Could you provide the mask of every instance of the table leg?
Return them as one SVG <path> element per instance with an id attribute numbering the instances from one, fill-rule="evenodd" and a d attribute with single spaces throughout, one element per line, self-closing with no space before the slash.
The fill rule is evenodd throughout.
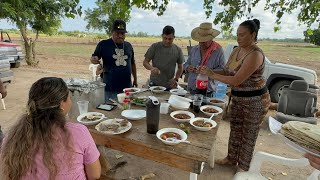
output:
<path id="1" fill-rule="evenodd" d="M 99 146 L 99 145 L 97 146 L 99 153 L 100 151 L 100 155 L 99 159 L 101 166 L 101 173 L 102 175 L 106 175 L 107 173 L 110 169 L 110 165 L 107 160 L 105 156 L 104 149 L 106 147 L 102 146 Z"/>
<path id="2" fill-rule="evenodd" d="M 197 178 L 198 174 L 190 172 L 190 175 L 189 180 L 197 180 Z"/>
<path id="3" fill-rule="evenodd" d="M 215 155 L 216 145 L 216 138 L 215 138 L 210 151 L 209 162 L 209 164 L 211 168 L 214 168 Z"/>

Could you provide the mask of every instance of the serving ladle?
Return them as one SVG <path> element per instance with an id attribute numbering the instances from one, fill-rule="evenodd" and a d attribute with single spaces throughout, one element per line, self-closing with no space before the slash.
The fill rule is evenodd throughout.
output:
<path id="1" fill-rule="evenodd" d="M 169 137 L 171 138 L 166 138 L 166 141 L 170 141 L 176 143 L 181 143 L 179 142 L 186 143 L 190 144 L 191 142 L 190 141 L 175 139 L 177 138 Z"/>

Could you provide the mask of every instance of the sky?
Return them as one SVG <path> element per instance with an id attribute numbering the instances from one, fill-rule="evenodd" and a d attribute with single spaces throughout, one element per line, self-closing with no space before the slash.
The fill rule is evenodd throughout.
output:
<path id="1" fill-rule="evenodd" d="M 157 16 L 156 11 L 144 10 L 136 8 L 132 9 L 130 22 L 127 25 L 127 30 L 131 33 L 145 32 L 149 35 L 160 35 L 164 26 L 171 25 L 176 29 L 176 36 L 183 37 L 189 37 L 192 29 L 199 26 L 203 22 L 213 22 L 215 13 L 219 12 L 224 9 L 215 4 L 213 8 L 213 13 L 211 17 L 207 19 L 203 7 L 203 1 L 197 0 L 171 0 L 167 7 L 167 9 L 163 16 Z M 297 18 L 298 10 L 293 11 L 293 13 L 289 15 L 287 14 L 282 17 L 281 30 L 277 32 L 273 31 L 274 24 L 276 19 L 275 15 L 263 10 L 265 2 L 264 0 L 258 3 L 258 7 L 253 8 L 251 14 L 253 17 L 260 20 L 260 29 L 258 38 L 272 38 L 276 39 L 295 38 L 304 38 L 303 33 L 308 27 L 305 25 L 299 25 Z M 74 19 L 62 19 L 62 26 L 59 30 L 70 31 L 76 30 L 83 31 L 87 31 L 86 28 L 87 22 L 83 20 L 84 15 L 83 15 Z M 83 8 L 83 10 L 96 7 L 94 0 L 80 0 L 80 4 Z M 16 28 L 15 26 L 4 20 L 0 20 L 0 29 Z M 246 18 L 236 20 L 233 24 L 234 30 L 233 34 L 235 34 L 235 30 L 242 21 L 246 20 Z M 216 29 L 221 30 L 220 25 L 212 25 Z M 93 30 L 88 31 L 93 33 Z M 221 38 L 221 35 L 217 36 Z M 311 27 L 315 28 L 316 26 Z"/>

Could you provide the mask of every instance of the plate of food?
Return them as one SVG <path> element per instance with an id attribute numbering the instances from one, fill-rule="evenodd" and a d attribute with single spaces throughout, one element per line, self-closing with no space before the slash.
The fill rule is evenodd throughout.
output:
<path id="1" fill-rule="evenodd" d="M 137 97 L 132 100 L 132 103 L 139 106 L 146 106 L 146 103 L 148 99 L 148 97 L 144 97 L 146 96 L 142 97 Z"/>
<path id="2" fill-rule="evenodd" d="M 305 153 L 309 153 L 314 155 L 318 157 L 320 157 L 320 129 L 318 125 L 311 124 L 298 121 L 290 121 L 284 124 L 283 124 L 270 116 L 269 117 L 269 126 L 270 130 L 272 133 L 281 137 L 287 145 L 300 152 Z"/>
<path id="3" fill-rule="evenodd" d="M 105 118 L 105 115 L 101 113 L 97 112 L 87 112 L 82 114 L 77 117 L 77 121 L 85 125 L 93 125 L 98 123 Z"/>
<path id="4" fill-rule="evenodd" d="M 131 129 L 132 125 L 128 120 L 124 119 L 121 119 L 116 118 L 112 119 L 108 119 L 101 122 L 97 125 L 96 125 L 95 129 L 100 132 L 106 134 L 112 134 L 116 135 L 117 134 L 121 134 L 126 132 Z"/>
<path id="5" fill-rule="evenodd" d="M 218 107 L 219 106 L 207 105 L 203 105 L 205 106 L 201 106 L 200 109 L 202 112 L 208 116 L 213 116 L 211 115 L 216 116 L 219 114 L 223 112 L 222 108 Z"/>
<path id="6" fill-rule="evenodd" d="M 178 122 L 189 122 L 190 120 L 191 119 L 195 117 L 196 116 L 192 113 L 188 111 L 173 111 L 175 112 L 171 112 L 170 115 L 170 116 Z"/>
<path id="7" fill-rule="evenodd" d="M 126 118 L 132 120 L 138 120 L 146 117 L 146 112 L 145 110 L 129 109 L 130 110 L 126 110 L 122 111 L 121 115 Z"/>
<path id="8" fill-rule="evenodd" d="M 181 96 L 185 96 L 187 93 L 187 91 L 183 89 L 171 89 L 170 92 L 172 94 Z"/>
<path id="9" fill-rule="evenodd" d="M 126 88 L 122 90 L 124 91 L 122 92 L 124 92 L 128 91 L 130 95 L 131 94 L 132 94 L 140 92 L 140 89 L 138 88 Z"/>
<path id="10" fill-rule="evenodd" d="M 157 93 L 161 93 L 165 91 L 166 89 L 166 87 L 160 86 L 153 86 L 149 88 L 152 92 Z"/>

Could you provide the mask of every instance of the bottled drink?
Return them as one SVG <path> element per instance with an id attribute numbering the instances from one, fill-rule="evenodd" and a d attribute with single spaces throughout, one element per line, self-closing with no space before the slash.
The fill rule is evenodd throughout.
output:
<path id="1" fill-rule="evenodd" d="M 131 103 L 130 95 L 129 91 L 126 90 L 125 93 L 125 98 L 123 102 L 123 104 L 124 110 L 129 109 L 130 109 Z"/>
<path id="2" fill-rule="evenodd" d="M 208 82 L 208 76 L 203 74 L 198 74 L 197 78 L 196 79 L 196 94 L 203 94 L 201 95 L 206 96 L 207 92 Z"/>

